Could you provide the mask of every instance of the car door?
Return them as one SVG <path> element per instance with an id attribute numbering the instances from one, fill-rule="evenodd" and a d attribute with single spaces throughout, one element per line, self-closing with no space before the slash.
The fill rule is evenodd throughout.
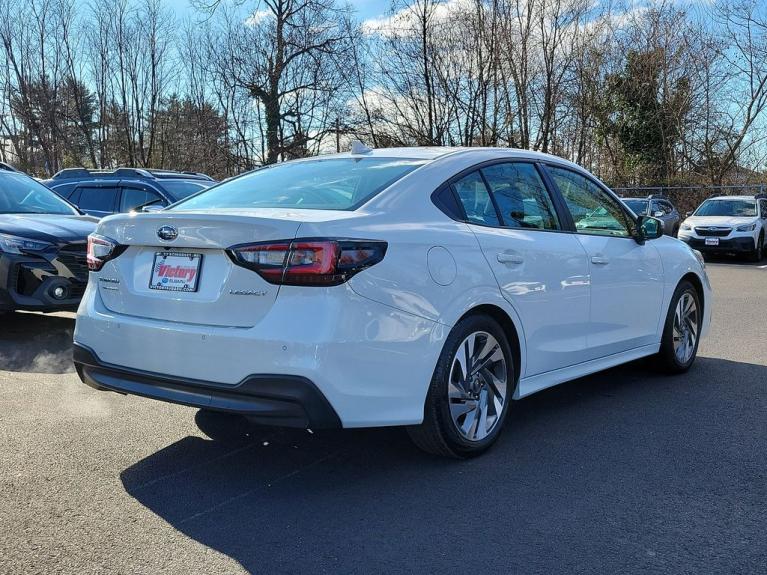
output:
<path id="1" fill-rule="evenodd" d="M 588 265 L 585 251 L 573 234 L 566 232 L 562 220 L 535 164 L 527 162 L 503 162 L 484 166 L 465 175 L 452 183 L 452 188 L 465 213 L 465 220 L 473 231 L 502 291 L 503 296 L 513 305 L 521 319 L 527 348 L 525 378 L 580 362 L 585 348 L 589 317 Z"/>
<path id="2" fill-rule="evenodd" d="M 663 270 L 659 253 L 650 242 L 641 244 L 635 240 L 636 223 L 620 201 L 594 180 L 579 172 L 555 165 L 547 165 L 546 170 L 561 194 L 574 220 L 576 236 L 588 255 L 591 286 L 590 326 L 587 338 L 590 359 L 607 356 L 658 342 L 664 288 Z"/>

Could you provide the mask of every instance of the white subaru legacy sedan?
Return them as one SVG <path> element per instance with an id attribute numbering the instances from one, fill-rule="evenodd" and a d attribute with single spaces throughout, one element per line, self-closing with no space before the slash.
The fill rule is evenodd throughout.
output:
<path id="1" fill-rule="evenodd" d="M 700 254 L 678 240 L 663 236 L 659 220 L 635 216 L 611 191 L 581 167 L 552 156 L 512 149 L 407 148 L 371 150 L 357 146 L 355 152 L 283 163 L 237 177 L 158 212 L 116 215 L 103 219 L 87 245 L 90 280 L 76 319 L 74 362 L 81 379 L 92 387 L 173 402 L 208 410 L 244 415 L 258 423 L 312 428 L 406 426 L 416 445 L 430 452 L 457 457 L 480 453 L 495 441 L 509 416 L 510 402 L 565 381 L 649 355 L 668 373 L 689 370 L 710 321 L 711 289 Z"/>

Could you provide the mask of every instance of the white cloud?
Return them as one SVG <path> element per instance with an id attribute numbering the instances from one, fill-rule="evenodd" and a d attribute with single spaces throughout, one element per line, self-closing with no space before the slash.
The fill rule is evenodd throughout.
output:
<path id="1" fill-rule="evenodd" d="M 272 17 L 273 15 L 271 11 L 266 9 L 264 10 L 258 10 L 254 12 L 245 20 L 245 25 L 255 27 L 260 25 L 264 21 Z"/>

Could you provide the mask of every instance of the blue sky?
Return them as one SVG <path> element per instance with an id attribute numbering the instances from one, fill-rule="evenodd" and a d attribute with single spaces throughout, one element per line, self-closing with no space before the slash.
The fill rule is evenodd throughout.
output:
<path id="1" fill-rule="evenodd" d="M 390 0 L 347 0 L 356 10 L 360 19 L 364 20 L 376 17 L 385 14 L 390 7 Z M 189 0 L 165 0 L 177 15 L 183 17 L 189 14 L 194 14 L 194 10 L 191 6 Z M 255 0 L 253 0 L 253 4 L 255 5 Z"/>

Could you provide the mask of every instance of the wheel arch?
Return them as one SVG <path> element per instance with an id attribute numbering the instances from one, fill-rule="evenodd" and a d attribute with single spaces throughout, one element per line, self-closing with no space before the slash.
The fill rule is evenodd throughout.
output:
<path id="1" fill-rule="evenodd" d="M 689 272 L 682 276 L 677 284 L 677 288 L 682 281 L 689 281 L 695 288 L 701 303 L 701 318 L 706 310 L 707 303 L 709 303 L 705 301 L 705 292 L 702 281 L 698 275 L 693 272 Z"/>
<path id="2" fill-rule="evenodd" d="M 507 312 L 499 306 L 492 304 L 482 304 L 474 307 L 465 312 L 458 321 L 473 315 L 487 315 L 500 324 L 509 341 L 515 368 L 514 378 L 516 387 L 521 377 L 522 369 L 522 350 L 520 336 L 516 326 L 514 322 Z"/>

